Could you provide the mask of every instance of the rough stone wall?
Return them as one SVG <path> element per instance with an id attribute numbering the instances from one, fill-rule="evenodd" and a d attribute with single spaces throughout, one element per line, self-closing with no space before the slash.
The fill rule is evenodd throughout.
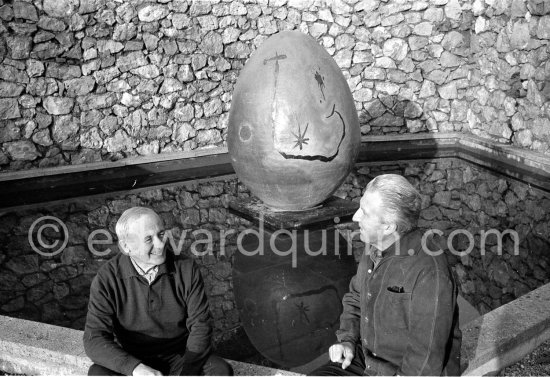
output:
<path id="1" fill-rule="evenodd" d="M 515 145 L 545 153 L 550 153 L 550 64 L 549 60 L 550 48 L 550 3 L 546 0 L 500 0 L 484 1 L 476 0 L 471 7 L 475 20 L 471 33 L 470 49 L 471 53 L 470 61 L 475 62 L 476 68 L 471 73 L 467 96 L 469 104 L 467 112 L 462 114 L 461 119 L 467 118 L 469 130 L 475 134 L 496 138 Z"/>
<path id="2" fill-rule="evenodd" d="M 223 181 L 181 184 L 161 189 L 150 190 L 137 194 L 82 199 L 53 206 L 46 206 L 33 210 L 11 212 L 0 216 L 0 314 L 19 317 L 81 329 L 84 324 L 90 283 L 100 266 L 118 251 L 116 245 L 94 245 L 95 250 L 112 250 L 110 254 L 101 256 L 90 252 L 87 241 L 94 230 L 106 229 L 116 241 L 114 226 L 121 213 L 130 206 L 143 205 L 152 207 L 161 215 L 167 228 L 173 231 L 175 248 L 183 240 L 181 252 L 194 258 L 201 268 L 215 323 L 215 342 L 229 341 L 240 327 L 239 313 L 235 306 L 231 276 L 238 234 L 251 224 L 228 213 L 227 204 L 231 198 L 249 196 L 248 191 L 234 178 Z M 521 183 L 506 181 L 458 160 L 453 159 L 434 162 L 416 162 L 377 166 L 357 167 L 335 195 L 358 202 L 366 185 L 375 175 L 392 172 L 404 175 L 421 191 L 423 200 L 420 227 L 442 229 L 447 234 L 456 229 L 466 229 L 475 236 L 475 248 L 467 255 L 459 257 L 447 252 L 459 280 L 462 294 L 483 313 L 550 281 L 550 196 Z M 28 234 L 33 222 L 46 215 L 55 216 L 65 223 L 69 234 L 67 247 L 59 254 L 47 258 L 31 250 Z M 514 255 L 510 237 L 505 237 L 503 256 L 497 255 L 496 240 L 489 236 L 485 256 L 481 255 L 480 231 L 492 228 L 499 230 L 514 229 L 520 236 L 520 255 Z M 212 253 L 196 256 L 189 251 L 194 240 L 207 240 L 204 235 L 193 236 L 191 232 L 198 229 L 210 230 L 212 235 Z M 46 243 L 62 242 L 59 232 L 46 228 L 44 239 Z M 470 245 L 466 238 L 457 235 L 453 245 L 457 251 L 463 251 Z M 352 241 L 355 256 L 365 248 L 357 236 Z M 344 223 L 340 228 L 344 234 L 358 228 Z M 106 240 L 101 235 L 93 240 Z M 232 229 L 237 232 L 224 237 Z M 226 240 L 222 254 L 222 239 Z M 199 251 L 204 251 L 204 244 L 199 246 Z"/>
<path id="3" fill-rule="evenodd" d="M 174 0 L 142 1 L 86 0 L 0 0 L 0 168 L 4 171 L 114 160 L 130 156 L 189 150 L 224 144 L 232 91 L 240 70 L 252 52 L 269 36 L 282 30 L 297 29 L 314 37 L 334 58 L 346 77 L 355 99 L 363 134 L 451 131 L 470 131 L 546 152 L 550 136 L 545 84 L 549 67 L 546 59 L 550 20 L 545 0 L 480 0 L 380 1 L 374 0 L 312 0 L 204 1 Z"/>

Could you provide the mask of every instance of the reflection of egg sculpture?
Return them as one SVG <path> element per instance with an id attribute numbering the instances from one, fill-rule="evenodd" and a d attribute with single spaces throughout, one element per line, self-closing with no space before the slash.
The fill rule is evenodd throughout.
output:
<path id="1" fill-rule="evenodd" d="M 239 179 L 261 200 L 273 209 L 292 211 L 308 209 L 321 203 L 335 191 L 350 172 L 355 162 L 360 144 L 360 130 L 354 101 L 346 81 L 334 60 L 314 39 L 298 31 L 283 31 L 269 38 L 252 55 L 241 72 L 232 97 L 227 140 L 233 166 Z"/>

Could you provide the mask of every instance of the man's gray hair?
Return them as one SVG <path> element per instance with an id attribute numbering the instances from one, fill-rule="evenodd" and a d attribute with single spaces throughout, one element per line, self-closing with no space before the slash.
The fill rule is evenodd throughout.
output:
<path id="1" fill-rule="evenodd" d="M 131 222 L 139 219 L 142 215 L 150 214 L 155 216 L 160 217 L 155 211 L 149 208 L 136 206 L 128 209 L 124 211 L 118 220 L 115 227 L 115 231 L 117 235 L 119 242 L 127 239 L 129 230 L 129 226 Z"/>
<path id="2" fill-rule="evenodd" d="M 419 193 L 405 177 L 395 174 L 385 174 L 377 176 L 367 184 L 366 191 L 379 193 L 382 199 L 385 212 L 383 216 L 383 221 L 387 223 L 393 223 L 397 225 L 397 232 L 401 234 L 406 233 L 416 226 L 419 216 L 421 204 L 421 198 Z"/>

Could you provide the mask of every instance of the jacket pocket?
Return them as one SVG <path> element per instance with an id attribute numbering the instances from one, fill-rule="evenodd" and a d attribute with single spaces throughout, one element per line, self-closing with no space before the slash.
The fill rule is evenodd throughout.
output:
<path id="1" fill-rule="evenodd" d="M 385 299 L 384 306 L 382 309 L 382 315 L 387 318 L 382 323 L 386 324 L 388 328 L 395 328 L 406 329 L 408 325 L 409 306 L 411 298 L 411 293 L 403 292 L 398 293 L 390 291 L 385 291 Z"/>

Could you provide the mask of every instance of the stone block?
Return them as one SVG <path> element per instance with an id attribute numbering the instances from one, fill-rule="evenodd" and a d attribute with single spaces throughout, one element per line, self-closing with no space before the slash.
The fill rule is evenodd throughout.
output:
<path id="1" fill-rule="evenodd" d="M 74 104 L 74 99 L 67 97 L 56 97 L 50 96 L 43 99 L 43 106 L 48 113 L 52 115 L 61 115 L 68 114 L 72 111 Z"/>
<path id="2" fill-rule="evenodd" d="M 202 198 L 207 197 L 218 196 L 222 194 L 224 190 L 224 186 L 223 183 L 213 182 L 209 184 L 204 184 L 199 186 L 199 194 Z"/>
<path id="3" fill-rule="evenodd" d="M 437 90 L 440 96 L 444 99 L 454 99 L 458 97 L 458 93 L 455 82 L 451 82 L 449 83 L 444 85 L 437 88 Z"/>
<path id="4" fill-rule="evenodd" d="M 84 76 L 84 77 L 73 79 L 68 80 L 64 82 L 65 87 L 67 91 L 67 96 L 74 97 L 88 94 L 92 91 L 95 85 L 95 81 L 93 77 L 88 76 Z"/>
<path id="5" fill-rule="evenodd" d="M 79 4 L 79 0 L 44 0 L 43 5 L 43 9 L 48 15 L 55 18 L 60 18 L 69 17 L 76 12 Z"/>
<path id="6" fill-rule="evenodd" d="M 161 94 L 165 94 L 179 91 L 183 89 L 184 89 L 183 84 L 178 80 L 177 79 L 168 77 L 169 78 L 165 78 L 159 92 Z"/>
<path id="7" fill-rule="evenodd" d="M 510 47 L 514 49 L 521 49 L 525 48 L 528 44 L 530 40 L 530 35 L 529 28 L 528 24 L 524 21 L 521 20 L 514 23 L 512 28 L 512 32 L 509 37 L 510 43 Z"/>
<path id="8" fill-rule="evenodd" d="M 89 110 L 105 108 L 113 106 L 117 102 L 117 98 L 114 93 L 96 94 L 91 93 L 86 95 L 87 96 L 78 97 L 77 101 L 78 101 L 81 110 Z"/>
<path id="9" fill-rule="evenodd" d="M 35 22 L 38 21 L 38 16 L 37 11 L 35 7 L 32 3 L 28 3 L 23 1 L 15 1 L 13 4 L 13 9 L 14 17 L 23 19 Z"/>
<path id="10" fill-rule="evenodd" d="M 375 83 L 375 88 L 378 92 L 391 96 L 398 94 L 400 89 L 399 85 L 389 82 L 380 82 L 380 81 Z"/>
<path id="11" fill-rule="evenodd" d="M 341 50 L 336 53 L 333 57 L 336 62 L 341 69 L 349 68 L 351 67 L 353 52 L 349 50 Z"/>
<path id="12" fill-rule="evenodd" d="M 550 13 L 550 4 L 545 0 L 527 0 L 527 7 L 530 13 L 537 16 L 542 16 L 546 15 Z"/>
<path id="13" fill-rule="evenodd" d="M 122 72 L 126 72 L 134 68 L 137 68 L 148 64 L 147 60 L 141 51 L 134 51 L 125 54 L 117 58 L 117 65 L 118 69 Z"/>
<path id="14" fill-rule="evenodd" d="M 108 152 L 114 153 L 122 151 L 131 151 L 135 146 L 135 142 L 130 137 L 124 130 L 117 130 L 114 136 L 108 138 L 104 141 L 104 145 Z"/>
<path id="15" fill-rule="evenodd" d="M 100 135 L 97 127 L 95 127 L 89 130 L 88 130 L 80 135 L 80 142 L 81 146 L 85 148 L 95 149 L 99 149 L 103 146 L 103 141 L 101 135 Z"/>
<path id="16" fill-rule="evenodd" d="M 141 22 L 152 22 L 160 20 L 164 18 L 169 14 L 169 10 L 167 6 L 160 4 L 149 3 L 145 3 L 138 7 L 137 12 L 138 17 Z"/>
<path id="17" fill-rule="evenodd" d="M 100 39 L 102 40 L 98 40 L 96 45 L 97 47 L 97 51 L 101 54 L 114 54 L 120 51 L 124 48 L 124 45 L 116 40 L 108 39 Z"/>
<path id="18" fill-rule="evenodd" d="M 408 46 L 406 41 L 402 39 L 398 38 L 392 38 L 384 42 L 383 48 L 383 52 L 384 56 L 390 57 L 392 60 L 399 61 L 403 60 L 406 56 L 408 51 Z"/>
<path id="19" fill-rule="evenodd" d="M 425 78 L 433 82 L 438 85 L 443 85 L 446 81 L 448 76 L 448 72 L 436 69 L 425 74 Z"/>
<path id="20" fill-rule="evenodd" d="M 432 200 L 433 203 L 444 207 L 448 207 L 450 206 L 451 198 L 451 192 L 449 191 L 439 191 L 441 192 L 436 192 Z"/>
<path id="21" fill-rule="evenodd" d="M 538 25 L 536 33 L 537 38 L 542 39 L 550 39 L 550 15 L 546 15 L 548 16 L 544 16 L 539 19 Z"/>
<path id="22" fill-rule="evenodd" d="M 447 17 L 453 20 L 459 20 L 462 14 L 462 9 L 460 4 L 458 0 L 449 0 L 445 6 L 444 8 L 445 14 Z"/>
<path id="23" fill-rule="evenodd" d="M 441 66 L 446 67 L 456 67 L 461 65 L 462 63 L 462 59 L 456 55 L 451 53 L 447 51 L 443 51 L 441 55 L 440 60 Z"/>
<path id="24" fill-rule="evenodd" d="M 23 92 L 24 86 L 19 84 L 7 81 L 0 81 L 0 97 L 17 97 Z"/>
<path id="25" fill-rule="evenodd" d="M 4 143 L 4 147 L 8 154 L 13 160 L 30 161 L 34 160 L 41 155 L 37 150 L 35 145 L 31 141 L 25 140 L 19 141 Z M 1 107 L 1 101 L 0 104 Z"/>
<path id="26" fill-rule="evenodd" d="M 413 36 L 415 35 L 408 37 L 408 43 L 411 50 L 411 51 L 415 51 L 420 50 L 429 44 L 429 42 L 428 38 L 421 36 Z"/>
<path id="27" fill-rule="evenodd" d="M 351 36 L 347 34 L 341 34 L 343 35 L 338 35 L 335 39 L 335 46 L 336 50 L 347 49 L 352 49 L 355 45 L 355 39 Z"/>
<path id="28" fill-rule="evenodd" d="M 403 118 L 394 115 L 389 113 L 384 113 L 382 116 L 375 119 L 370 122 L 371 127 L 402 127 L 405 123 Z"/>
<path id="29" fill-rule="evenodd" d="M 250 47 L 246 44 L 242 42 L 238 41 L 225 46 L 224 55 L 226 58 L 233 59 L 237 58 L 238 59 L 246 58 L 249 56 L 250 52 Z"/>
<path id="30" fill-rule="evenodd" d="M 419 95 L 419 98 L 425 98 L 432 97 L 436 92 L 436 86 L 434 82 L 427 80 L 425 80 L 422 84 Z"/>
<path id="31" fill-rule="evenodd" d="M 420 117 L 422 115 L 423 111 L 422 107 L 418 103 L 411 101 L 409 103 L 408 101 L 404 111 L 404 116 L 407 118 L 412 119 Z"/>
<path id="32" fill-rule="evenodd" d="M 46 65 L 46 71 L 45 76 L 47 77 L 54 78 L 60 80 L 66 80 L 80 77 L 82 75 L 81 70 L 79 66 L 73 65 L 55 63 L 51 62 Z"/>
<path id="33" fill-rule="evenodd" d="M 62 142 L 75 135 L 79 131 L 79 126 L 75 119 L 70 115 L 64 115 L 55 118 L 53 127 L 52 134 L 54 141 L 58 142 Z"/>
<path id="34" fill-rule="evenodd" d="M 420 36 L 430 36 L 432 33 L 433 28 L 433 24 L 430 22 L 422 22 L 414 26 L 413 33 Z"/>
<path id="35" fill-rule="evenodd" d="M 21 275 L 29 273 L 38 272 L 39 268 L 38 263 L 38 255 L 26 255 L 22 256 L 19 256 L 11 259 L 6 262 L 5 267 L 18 274 Z"/>
<path id="36" fill-rule="evenodd" d="M 33 273 L 25 275 L 21 280 L 24 286 L 28 287 L 32 287 L 43 282 L 47 280 L 48 278 L 44 273 L 36 272 L 38 273 Z"/>
<path id="37" fill-rule="evenodd" d="M 15 60 L 20 59 L 24 59 L 29 58 L 32 47 L 32 38 L 27 36 L 21 35 L 8 35 L 4 36 L 7 46 L 10 52 L 10 57 Z"/>

